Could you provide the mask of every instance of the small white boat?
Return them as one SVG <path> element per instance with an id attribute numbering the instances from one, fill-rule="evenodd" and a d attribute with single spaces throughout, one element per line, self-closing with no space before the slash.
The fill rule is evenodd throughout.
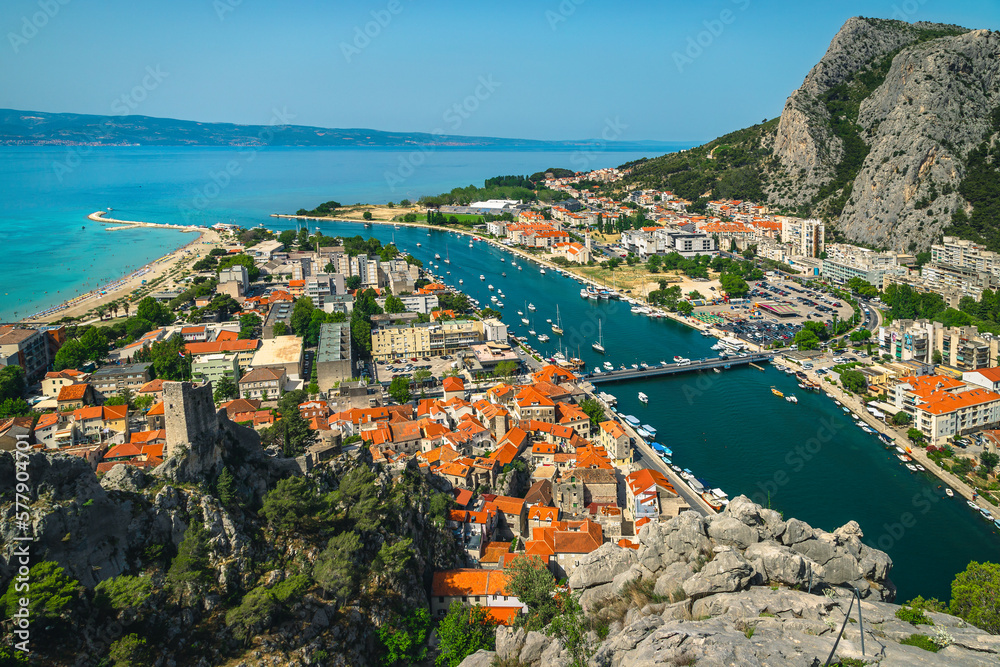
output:
<path id="1" fill-rule="evenodd" d="M 527 307 L 529 311 L 534 311 L 537 309 L 536 308 L 533 303 L 528 303 Z"/>
<path id="2" fill-rule="evenodd" d="M 481 281 L 485 281 L 485 277 L 484 274 L 481 274 L 479 277 Z"/>
<path id="3" fill-rule="evenodd" d="M 786 401 L 793 403 L 797 403 L 798 401 L 797 397 L 793 395 L 789 395 L 785 396 Z"/>
<path id="4" fill-rule="evenodd" d="M 543 333 L 538 335 L 538 340 L 541 342 L 548 342 L 551 338 L 546 334 Z"/>
<path id="5" fill-rule="evenodd" d="M 522 324 L 527 325 L 529 324 L 529 320 L 526 318 L 522 317 L 521 320 Z"/>
<path id="6" fill-rule="evenodd" d="M 540 269 L 540 273 L 544 275 L 546 272 L 544 268 L 542 269 Z"/>
<path id="7" fill-rule="evenodd" d="M 647 395 L 646 394 L 642 392 L 638 392 L 638 398 L 642 403 L 647 404 L 648 404 L 649 400 Z"/>
<path id="8" fill-rule="evenodd" d="M 441 258 L 440 254 L 439 253 L 435 253 L 434 258 L 436 260 L 440 260 Z"/>
<path id="9" fill-rule="evenodd" d="M 967 501 L 967 503 L 970 507 L 978 511 L 980 509 L 977 503 L 971 500 Z"/>
<path id="10" fill-rule="evenodd" d="M 954 493 L 952 489 L 947 487 L 945 489 L 945 493 L 949 498 L 954 497 Z"/>
<path id="11" fill-rule="evenodd" d="M 421 247 L 422 244 L 418 242 L 417 244 L 416 242 L 416 246 L 418 247 Z"/>
<path id="12" fill-rule="evenodd" d="M 906 468 L 910 470 L 912 472 L 917 472 L 917 470 L 916 466 L 911 463 L 906 463 Z"/>
<path id="13" fill-rule="evenodd" d="M 614 370 L 614 368 L 610 361 L 606 361 L 602 364 L 606 370 L 610 371 Z"/>
<path id="14" fill-rule="evenodd" d="M 498 300 L 496 303 L 497 307 L 501 308 L 505 307 L 504 306 L 503 302 Z"/>
<path id="15" fill-rule="evenodd" d="M 459 279 L 459 284 L 463 284 L 464 283 L 463 279 Z"/>
<path id="16" fill-rule="evenodd" d="M 605 349 L 603 345 L 602 325 L 602 321 L 599 319 L 599 338 L 597 342 L 592 343 L 592 348 L 596 351 L 601 353 L 605 353 Z"/>
<path id="17" fill-rule="evenodd" d="M 721 371 L 720 369 L 716 367 L 717 368 L 713 368 L 713 371 L 716 373 L 721 373 Z"/>
<path id="18" fill-rule="evenodd" d="M 488 290 L 492 291 L 494 290 L 494 286 L 491 284 L 488 285 Z"/>
<path id="19" fill-rule="evenodd" d="M 524 315 L 523 311 L 519 310 L 518 309 L 517 313 L 519 316 L 523 316 Z"/>

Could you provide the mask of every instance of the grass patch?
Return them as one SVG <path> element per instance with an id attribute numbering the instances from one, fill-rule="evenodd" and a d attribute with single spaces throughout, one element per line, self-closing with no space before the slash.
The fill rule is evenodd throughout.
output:
<path id="1" fill-rule="evenodd" d="M 619 595 L 615 597 L 607 598 L 598 603 L 591 615 L 592 619 L 592 628 L 599 633 L 602 623 L 607 625 L 615 621 L 623 622 L 629 609 L 634 608 L 641 608 L 649 604 L 679 601 L 673 599 L 674 595 L 668 596 L 657 595 L 654 591 L 654 582 L 638 578 L 627 583 Z"/>
<path id="2" fill-rule="evenodd" d="M 920 634 L 913 634 L 907 638 L 900 641 L 899 644 L 914 646 L 930 652 L 937 652 L 940 648 L 929 636 Z"/>

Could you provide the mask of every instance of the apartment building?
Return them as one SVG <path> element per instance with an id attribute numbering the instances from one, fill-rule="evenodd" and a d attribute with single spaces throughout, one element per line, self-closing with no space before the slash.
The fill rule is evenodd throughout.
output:
<path id="1" fill-rule="evenodd" d="M 354 360 L 351 339 L 350 322 L 341 323 L 325 323 L 321 325 L 319 341 L 316 357 L 317 381 L 321 391 L 329 391 L 336 383 L 348 380 L 354 376 Z"/>
<path id="2" fill-rule="evenodd" d="M 93 388 L 105 396 L 121 394 L 126 388 L 135 393 L 151 379 L 151 363 L 138 363 L 132 364 L 106 366 L 99 369 L 92 374 L 89 381 Z"/>
<path id="3" fill-rule="evenodd" d="M 42 378 L 49 367 L 51 360 L 50 350 L 49 341 L 45 333 L 41 330 L 25 328 L 18 328 L 13 325 L 0 325 L 0 366 L 18 365 L 24 370 L 26 380 L 30 384 Z"/>
<path id="4" fill-rule="evenodd" d="M 880 327 L 878 333 L 879 353 L 890 355 L 894 361 L 915 361 L 927 364 L 934 363 L 936 351 L 940 354 L 940 363 L 964 371 L 975 370 L 996 365 L 1000 350 L 1000 340 L 988 333 L 979 333 L 977 326 L 945 328 L 942 323 L 925 320 L 897 320 L 889 325 Z"/>
<path id="5" fill-rule="evenodd" d="M 781 226 L 781 241 L 792 246 L 792 254 L 807 257 L 818 258 L 825 250 L 825 224 L 819 219 L 804 219 L 782 216 L 779 219 Z"/>
<path id="6" fill-rule="evenodd" d="M 827 258 L 823 260 L 821 273 L 823 277 L 838 283 L 845 283 L 853 278 L 860 278 L 875 286 L 882 286 L 886 274 L 903 273 L 906 269 L 898 265 L 896 254 L 889 252 L 881 252 L 846 244 L 831 244 L 826 246 Z"/>
<path id="7" fill-rule="evenodd" d="M 893 402 L 896 409 L 912 414 L 914 427 L 920 430 L 931 444 L 939 445 L 944 444 L 954 436 L 1000 424 L 1000 395 L 981 387 L 973 386 L 947 376 L 936 375 L 932 376 L 913 376 L 901 378 L 893 389 Z"/>

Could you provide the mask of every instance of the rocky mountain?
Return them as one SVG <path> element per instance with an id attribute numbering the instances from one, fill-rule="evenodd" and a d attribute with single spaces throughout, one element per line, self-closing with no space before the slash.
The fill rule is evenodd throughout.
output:
<path id="1" fill-rule="evenodd" d="M 984 142 L 994 141 L 1000 131 L 994 112 L 1000 105 L 1000 34 L 948 25 L 852 17 L 835 36 L 826 53 L 787 100 L 780 118 L 724 137 L 685 154 L 673 154 L 637 165 L 631 178 L 641 183 L 665 183 L 687 198 L 702 196 L 756 198 L 786 213 L 820 216 L 832 223 L 833 236 L 862 244 L 904 251 L 925 251 L 951 224 L 959 225 L 961 234 L 994 243 L 989 229 L 1000 220 L 981 220 L 977 228 L 961 224 L 974 207 L 971 184 L 992 161 L 972 162 L 972 152 Z"/>
<path id="2" fill-rule="evenodd" d="M 884 552 L 865 546 L 859 526 L 854 521 L 830 533 L 763 508 L 743 496 L 734 499 L 721 515 L 705 518 L 690 510 L 665 523 L 643 526 L 636 551 L 609 543 L 584 558 L 568 580 L 572 590 L 582 592 L 581 601 L 589 616 L 606 624 L 603 639 L 591 630 L 593 653 L 588 664 L 603 667 L 675 666 L 679 665 L 761 667 L 768 665 L 811 667 L 824 665 L 842 631 L 833 665 L 977 667 L 996 664 L 1000 655 L 1000 639 L 947 614 L 927 613 L 932 625 L 915 625 L 896 616 L 899 606 L 890 603 L 895 591 L 888 577 L 892 562 Z M 564 645 L 542 632 L 498 628 L 495 652 L 482 651 L 466 658 L 461 667 L 487 667 L 492 664 L 565 667 L 573 663 Z M 912 635 L 925 635 L 938 650 L 934 652 L 909 644 Z M 851 605 L 853 588 L 863 597 L 859 622 L 857 600 Z"/>

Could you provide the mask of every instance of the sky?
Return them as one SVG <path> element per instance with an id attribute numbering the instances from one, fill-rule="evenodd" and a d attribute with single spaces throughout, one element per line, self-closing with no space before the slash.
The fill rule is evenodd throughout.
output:
<path id="1" fill-rule="evenodd" d="M 0 108 L 113 115 L 134 114 L 211 122 L 274 123 L 552 140 L 701 141 L 780 115 L 785 100 L 820 58 L 845 20 L 856 15 L 952 23 L 972 28 L 1000 29 L 1000 4 L 995 0 L 840 0 L 822 3 L 793 0 L 622 1 L 588 0 L 489 0 L 421 2 L 413 0 L 173 0 L 161 2 L 128 0 L 4 0 L 0 20 Z"/>

